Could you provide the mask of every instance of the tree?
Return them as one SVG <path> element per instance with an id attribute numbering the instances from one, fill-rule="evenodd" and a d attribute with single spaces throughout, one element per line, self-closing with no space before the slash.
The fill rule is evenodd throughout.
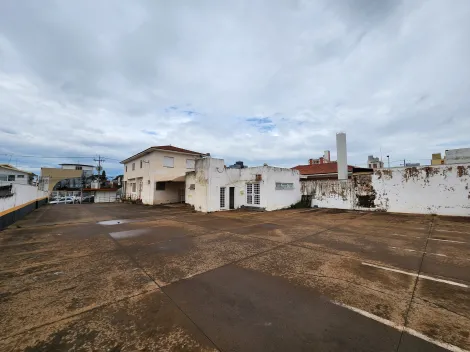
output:
<path id="1" fill-rule="evenodd" d="M 101 178 L 103 181 L 107 181 L 105 180 L 107 179 L 105 170 L 103 170 L 101 174 Z"/>

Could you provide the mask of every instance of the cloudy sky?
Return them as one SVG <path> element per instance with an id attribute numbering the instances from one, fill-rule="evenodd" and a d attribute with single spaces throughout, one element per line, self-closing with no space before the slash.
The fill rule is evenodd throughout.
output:
<path id="1" fill-rule="evenodd" d="M 470 147 L 470 2 L 466 0 L 380 0 L 332 0 L 137 1 L 133 0 L 63 1 L 2 0 L 0 7 L 0 161 L 37 171 L 40 166 L 53 166 L 61 162 L 94 163 L 92 157 L 103 154 L 108 175 L 120 173 L 119 161 L 152 145 L 169 144 L 212 154 L 229 162 L 244 160 L 249 166 L 266 162 L 273 165 L 290 166 L 306 163 L 308 158 L 321 156 L 324 149 L 330 149 L 335 159 L 335 132 L 347 132 L 349 164 L 365 165 L 368 154 L 389 156 L 395 166 L 402 160 L 426 163 L 433 153 L 459 147 Z"/>

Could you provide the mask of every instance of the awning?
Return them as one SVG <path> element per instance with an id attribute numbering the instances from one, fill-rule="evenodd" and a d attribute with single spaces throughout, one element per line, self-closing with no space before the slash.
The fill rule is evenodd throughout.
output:
<path id="1" fill-rule="evenodd" d="M 186 176 L 184 175 L 182 176 L 180 176 L 171 180 L 171 182 L 185 182 L 185 178 Z"/>
<path id="2" fill-rule="evenodd" d="M 156 182 L 185 182 L 185 175 L 184 175 L 174 178 L 170 178 L 170 177 L 162 179 L 157 179 Z"/>

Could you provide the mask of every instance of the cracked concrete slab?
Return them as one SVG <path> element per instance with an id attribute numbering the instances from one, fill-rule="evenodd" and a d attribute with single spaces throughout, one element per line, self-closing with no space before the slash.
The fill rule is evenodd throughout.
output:
<path id="1" fill-rule="evenodd" d="M 230 211 L 207 214 L 196 213 L 184 206 L 147 206 L 127 204 L 90 204 L 42 207 L 0 234 L 0 351 L 169 350 L 290 350 L 433 351 L 469 349 L 469 264 L 470 222 L 459 218 L 319 209 L 293 209 L 271 212 Z M 104 226 L 97 223 L 110 220 L 117 224 Z M 418 278 L 418 274 L 432 276 L 437 280 Z M 117 223 L 119 219 L 130 219 L 128 223 Z"/>

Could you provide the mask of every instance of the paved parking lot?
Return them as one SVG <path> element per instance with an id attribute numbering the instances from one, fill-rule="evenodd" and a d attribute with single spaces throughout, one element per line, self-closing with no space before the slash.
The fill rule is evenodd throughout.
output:
<path id="1" fill-rule="evenodd" d="M 332 210 L 302 209 L 271 212 L 222 212 L 210 214 L 197 213 L 183 207 L 152 207 L 122 204 L 91 204 L 45 206 L 0 234 L 0 351 L 214 351 L 461 351 L 470 349 L 470 219 L 379 213 L 348 212 Z"/>

